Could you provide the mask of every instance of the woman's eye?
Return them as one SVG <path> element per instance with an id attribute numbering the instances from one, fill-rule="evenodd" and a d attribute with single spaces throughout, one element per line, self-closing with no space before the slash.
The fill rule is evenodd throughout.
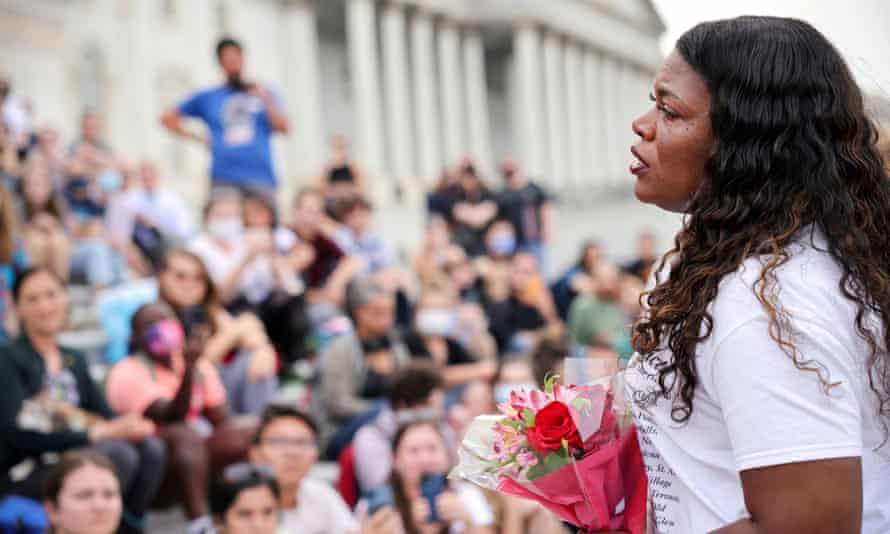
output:
<path id="1" fill-rule="evenodd" d="M 666 118 L 671 119 L 678 117 L 679 116 L 668 107 L 662 104 L 656 106 L 658 110 L 664 114 Z"/>
<path id="2" fill-rule="evenodd" d="M 671 119 L 677 118 L 678 114 L 676 113 L 670 108 L 666 106 L 662 103 L 658 103 L 656 98 L 651 92 L 649 95 L 649 100 L 656 103 L 656 107 L 666 118 Z"/>

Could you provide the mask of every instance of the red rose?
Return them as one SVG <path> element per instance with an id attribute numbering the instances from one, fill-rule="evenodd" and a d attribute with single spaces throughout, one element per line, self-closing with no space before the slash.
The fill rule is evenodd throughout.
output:
<path id="1" fill-rule="evenodd" d="M 535 418 L 535 425 L 526 429 L 526 436 L 531 446 L 539 452 L 544 453 L 560 449 L 564 439 L 574 448 L 581 448 L 583 444 L 578 430 L 567 406 L 561 402 L 553 401 L 548 404 L 538 412 Z"/>

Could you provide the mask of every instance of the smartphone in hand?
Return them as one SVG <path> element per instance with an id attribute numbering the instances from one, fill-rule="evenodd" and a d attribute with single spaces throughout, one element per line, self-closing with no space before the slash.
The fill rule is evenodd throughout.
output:
<path id="1" fill-rule="evenodd" d="M 436 503 L 437 497 L 445 491 L 446 487 L 446 479 L 444 475 L 440 473 L 430 473 L 423 476 L 421 480 L 421 493 L 428 501 L 430 508 L 430 512 L 429 523 L 439 522 L 439 518 Z"/>
<path id="2" fill-rule="evenodd" d="M 370 492 L 366 498 L 367 512 L 367 517 L 372 517 L 381 509 L 388 507 L 395 507 L 395 502 L 393 493 L 391 487 L 387 484 L 376 489 Z"/>

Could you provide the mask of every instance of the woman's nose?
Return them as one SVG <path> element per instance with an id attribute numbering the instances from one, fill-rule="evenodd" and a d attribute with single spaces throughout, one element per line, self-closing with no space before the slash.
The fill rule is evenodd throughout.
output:
<path id="1" fill-rule="evenodd" d="M 655 109 L 654 107 L 632 121 L 632 132 L 643 140 L 653 140 L 655 130 L 654 125 Z"/>

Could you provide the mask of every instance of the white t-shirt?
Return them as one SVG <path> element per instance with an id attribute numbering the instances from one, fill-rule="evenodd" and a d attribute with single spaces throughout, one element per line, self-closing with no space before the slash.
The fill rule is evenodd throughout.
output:
<path id="1" fill-rule="evenodd" d="M 710 308 L 713 319 L 713 333 L 697 347 L 696 361 L 699 383 L 694 392 L 693 413 L 684 425 L 671 420 L 671 401 L 660 397 L 654 405 L 640 400 L 654 397 L 658 391 L 656 367 L 635 356 L 627 369 L 626 388 L 634 410 L 647 474 L 657 534 L 703 534 L 748 517 L 739 471 L 797 462 L 846 457 L 861 457 L 864 495 L 863 534 L 885 534 L 890 532 L 890 445 L 874 451 L 884 441 L 876 397 L 869 387 L 865 368 L 869 347 L 855 332 L 856 305 L 841 295 L 838 286 L 842 270 L 826 252 L 814 249 L 806 240 L 790 248 L 792 258 L 777 271 L 780 307 L 788 313 L 800 359 L 816 361 L 826 370 L 829 381 L 841 383 L 827 394 L 814 372 L 799 371 L 769 335 L 767 314 L 752 289 L 761 271 L 760 259 L 748 259 L 741 270 L 725 277 Z M 816 246 L 824 251 L 824 239 L 815 237 Z M 670 353 L 662 352 L 658 357 L 669 362 Z"/>
<path id="2" fill-rule="evenodd" d="M 204 233 L 192 239 L 187 248 L 201 257 L 205 264 L 211 277 L 215 283 L 221 283 L 232 273 L 249 253 L 249 247 L 245 239 L 233 242 L 227 250 L 221 247 L 209 236 Z M 238 290 L 252 303 L 259 303 L 268 296 L 275 287 L 276 281 L 272 263 L 268 256 L 260 256 L 253 260 L 243 271 L 237 286 Z"/>
<path id="3" fill-rule="evenodd" d="M 312 534 L 344 534 L 359 531 L 358 524 L 339 493 L 325 482 L 306 478 L 301 484 L 297 500 L 297 508 L 290 510 L 285 510 L 282 514 L 280 531 L 289 533 Z"/>

